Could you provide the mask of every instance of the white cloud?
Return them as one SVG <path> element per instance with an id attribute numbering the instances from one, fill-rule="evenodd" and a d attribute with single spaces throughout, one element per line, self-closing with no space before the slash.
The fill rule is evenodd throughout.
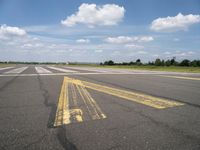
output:
<path id="1" fill-rule="evenodd" d="M 189 51 L 188 54 L 191 55 L 195 54 L 195 52 L 191 51 Z"/>
<path id="2" fill-rule="evenodd" d="M 151 30 L 163 32 L 172 32 L 177 31 L 184 30 L 184 31 L 188 29 L 190 25 L 197 23 L 199 23 L 200 21 L 200 15 L 195 15 L 191 14 L 187 15 L 184 15 L 180 13 L 178 14 L 176 15 L 178 16 L 171 17 L 169 16 L 165 18 L 158 18 L 154 20 L 151 24 Z"/>
<path id="3" fill-rule="evenodd" d="M 154 57 L 159 57 L 161 55 L 155 54 L 151 55 Z"/>
<path id="4" fill-rule="evenodd" d="M 78 43 L 90 43 L 90 40 L 88 39 L 79 39 L 75 41 Z"/>
<path id="5" fill-rule="evenodd" d="M 155 39 L 152 38 L 154 37 L 148 36 L 141 36 L 143 37 L 134 36 L 130 37 L 132 36 L 120 36 L 116 37 L 108 37 L 104 40 L 109 43 L 120 44 L 124 44 L 134 42 L 149 42 Z"/>
<path id="6" fill-rule="evenodd" d="M 191 51 L 187 51 L 189 52 L 184 52 L 176 54 L 178 56 L 190 56 L 195 54 L 195 52 Z"/>
<path id="7" fill-rule="evenodd" d="M 142 54 L 143 55 L 149 53 L 145 51 L 138 51 L 137 54 Z"/>
<path id="8" fill-rule="evenodd" d="M 144 47 L 144 46 L 133 44 L 126 44 L 125 47 L 131 49 L 143 49 Z"/>
<path id="9" fill-rule="evenodd" d="M 78 23 L 86 24 L 89 27 L 93 27 L 99 25 L 103 25 L 107 26 L 116 25 L 123 19 L 125 11 L 124 7 L 119 6 L 115 4 L 107 4 L 102 6 L 98 6 L 95 4 L 90 4 L 84 3 L 79 6 L 78 11 L 70 16 L 69 16 L 64 20 L 61 21 L 61 25 L 62 24 L 66 26 L 71 27 L 77 24 Z"/>
<path id="10" fill-rule="evenodd" d="M 95 50 L 96 53 L 102 53 L 104 51 L 102 50 Z"/>
<path id="11" fill-rule="evenodd" d="M 8 26 L 4 24 L 5 25 L 0 26 L 0 38 L 3 38 L 1 39 L 5 38 L 6 39 L 10 36 L 21 36 L 26 35 L 26 31 L 17 27 L 14 27 Z"/>
<path id="12" fill-rule="evenodd" d="M 166 55 L 170 55 L 172 53 L 168 51 L 167 51 L 163 53 Z"/>
<path id="13" fill-rule="evenodd" d="M 119 51 L 112 51 L 114 52 L 110 55 L 116 56 L 117 55 L 121 55 L 121 52 Z"/>
<path id="14" fill-rule="evenodd" d="M 141 42 L 147 42 L 155 40 L 152 38 L 154 37 L 148 36 L 144 36 L 142 37 L 138 37 L 138 41 Z"/>

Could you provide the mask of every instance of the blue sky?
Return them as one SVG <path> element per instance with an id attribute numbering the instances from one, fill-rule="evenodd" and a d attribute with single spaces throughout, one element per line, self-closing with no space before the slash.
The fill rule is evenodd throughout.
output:
<path id="1" fill-rule="evenodd" d="M 145 62 L 158 58 L 165 59 L 169 59 L 175 56 L 178 60 L 187 59 L 200 59 L 200 0 L 192 0 L 188 1 L 176 0 L 100 0 L 58 0 L 0 0 L 0 60 L 33 61 L 67 61 L 98 62 L 110 59 L 118 62 L 127 61 L 133 61 L 139 58 Z"/>

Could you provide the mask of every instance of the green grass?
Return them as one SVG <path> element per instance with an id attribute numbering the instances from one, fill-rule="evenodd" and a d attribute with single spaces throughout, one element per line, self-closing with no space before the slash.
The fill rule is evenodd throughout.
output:
<path id="1" fill-rule="evenodd" d="M 5 67 L 15 66 L 15 64 L 0 64 L 0 68 Z"/>
<path id="2" fill-rule="evenodd" d="M 161 71 L 176 72 L 183 72 L 196 73 L 200 73 L 200 67 L 188 67 L 172 66 L 168 66 L 170 67 L 164 66 L 138 66 L 134 65 L 130 66 L 124 66 L 120 65 L 108 66 L 92 65 L 69 65 L 72 66 L 78 66 L 87 67 L 85 66 L 92 67 L 106 68 L 119 69 L 129 69 L 142 70 L 157 71 Z"/>

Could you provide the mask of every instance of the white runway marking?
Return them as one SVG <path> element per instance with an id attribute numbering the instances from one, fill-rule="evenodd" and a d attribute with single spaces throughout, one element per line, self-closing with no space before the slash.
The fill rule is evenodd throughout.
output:
<path id="1" fill-rule="evenodd" d="M 77 72 L 77 71 L 65 69 L 55 67 L 49 66 L 48 67 L 48 68 L 59 71 L 69 73 Z"/>
<path id="2" fill-rule="evenodd" d="M 26 70 L 28 67 L 23 67 L 19 68 L 13 69 L 11 70 L 4 73 L 6 74 L 18 74 Z"/>
<path id="3" fill-rule="evenodd" d="M 43 74 L 48 73 L 52 73 L 52 72 L 44 68 L 40 67 L 35 67 L 35 68 L 37 72 L 37 73 L 41 74 L 39 73 Z"/>
<path id="4" fill-rule="evenodd" d="M 166 75 L 166 73 L 147 73 L 143 72 L 145 73 L 140 72 L 136 73 L 90 73 L 92 72 L 88 73 L 82 73 L 79 72 L 75 73 L 60 73 L 44 74 L 39 74 L 42 76 L 58 76 L 73 75 Z M 0 74 L 0 77 L 17 76 L 38 76 L 38 74 Z M 196 75 L 200 76 L 200 74 L 198 73 L 188 73 L 188 75 Z M 181 73 L 178 75 L 186 75 L 186 73 Z M 176 73 L 171 73 L 171 75 L 174 75 L 178 73 Z M 169 73 L 168 74 L 169 76 Z"/>
<path id="5" fill-rule="evenodd" d="M 89 68 L 85 67 L 86 68 L 78 67 L 66 67 L 64 68 L 74 69 L 88 71 L 92 71 L 96 72 L 103 73 L 109 72 L 109 70 L 105 70 L 97 68 L 95 69 L 96 68 L 91 68 L 87 67 Z"/>
<path id="6" fill-rule="evenodd" d="M 0 70 L 4 70 L 13 68 L 15 67 L 2 67 L 4 68 L 0 68 Z"/>

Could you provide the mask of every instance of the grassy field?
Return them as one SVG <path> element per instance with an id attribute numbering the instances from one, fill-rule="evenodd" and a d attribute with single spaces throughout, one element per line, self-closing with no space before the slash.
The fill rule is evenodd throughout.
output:
<path id="1" fill-rule="evenodd" d="M 15 64 L 0 64 L 0 68 L 5 67 L 15 66 Z"/>
<path id="2" fill-rule="evenodd" d="M 157 71 L 161 71 L 176 72 L 183 72 L 196 73 L 200 73 L 200 67 L 188 67 L 172 66 L 168 66 L 170 67 L 164 66 L 142 66 L 144 65 L 140 66 L 133 65 L 131 66 L 124 66 L 120 65 L 108 66 L 92 65 L 69 65 L 72 66 L 78 66 L 87 67 L 85 66 L 92 67 L 108 68 L 119 69 L 128 69 L 143 70 Z"/>

